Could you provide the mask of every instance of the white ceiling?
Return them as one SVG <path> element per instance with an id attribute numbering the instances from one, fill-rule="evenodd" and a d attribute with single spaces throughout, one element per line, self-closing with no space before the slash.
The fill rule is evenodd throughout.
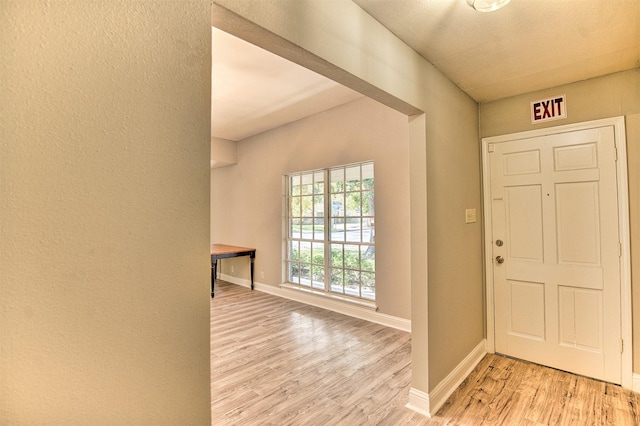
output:
<path id="1" fill-rule="evenodd" d="M 237 141 L 343 104 L 359 99 L 362 95 L 320 75 L 213 27 L 212 34 L 212 136 L 233 141 Z"/>
<path id="2" fill-rule="evenodd" d="M 512 0 L 505 8 L 489 13 L 477 12 L 467 5 L 466 0 L 352 0 L 446 75 L 463 90 L 478 102 L 484 102 L 640 67 L 640 0 Z"/>
<path id="3" fill-rule="evenodd" d="M 467 5 L 466 0 L 352 0 L 430 62 L 479 103 L 640 67 L 640 0 L 513 0 L 503 9 L 490 13 L 476 12 Z M 360 95 L 312 72 L 214 28 L 213 33 L 212 136 L 236 141 L 356 99 Z"/>

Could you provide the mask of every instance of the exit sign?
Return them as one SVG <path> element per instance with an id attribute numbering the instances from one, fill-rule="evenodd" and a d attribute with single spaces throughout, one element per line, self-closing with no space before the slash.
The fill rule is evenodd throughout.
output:
<path id="1" fill-rule="evenodd" d="M 531 102 L 531 118 L 532 124 L 549 121 L 567 118 L 566 99 L 566 95 L 559 95 L 546 99 L 534 101 Z"/>

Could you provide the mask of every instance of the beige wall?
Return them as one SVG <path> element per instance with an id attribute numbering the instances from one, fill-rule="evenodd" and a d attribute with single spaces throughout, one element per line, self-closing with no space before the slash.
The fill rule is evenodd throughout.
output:
<path id="1" fill-rule="evenodd" d="M 212 151 L 211 163 L 212 167 L 221 167 L 237 163 L 237 154 L 236 143 L 225 139 L 212 137 L 211 140 L 211 153 Z"/>
<path id="2" fill-rule="evenodd" d="M 438 126 L 437 134 L 427 138 L 428 205 L 429 301 L 428 307 L 429 331 L 430 390 L 443 380 L 462 361 L 461 354 L 468 354 L 484 338 L 484 314 L 482 250 L 482 220 L 480 170 L 480 151 L 477 144 L 478 115 L 477 106 L 451 96 L 443 91 L 438 98 L 442 100 L 442 108 L 427 116 L 427 127 L 433 122 L 442 122 L 444 126 Z M 476 209 L 477 222 L 465 224 L 465 209 Z"/>
<path id="3" fill-rule="evenodd" d="M 210 3 L 206 0 L 182 2 L 178 8 L 170 2 L 0 1 L 0 246 L 0 424 L 124 425 L 129 424 L 210 424 L 209 331 L 209 203 Z"/>
<path id="4" fill-rule="evenodd" d="M 480 208 L 480 185 L 477 104 L 437 70 L 351 1 L 275 0 L 267 2 L 240 2 L 233 0 L 213 0 L 212 22 L 215 26 L 312 69 L 408 115 L 418 115 L 409 121 L 410 135 L 411 275 L 412 359 L 413 387 L 424 392 L 431 390 L 456 367 L 483 338 L 482 249 L 480 222 L 470 225 L 464 223 L 464 208 Z"/>
<path id="5" fill-rule="evenodd" d="M 634 371 L 640 372 L 640 215 L 640 69 L 637 69 L 601 77 L 480 105 L 481 136 L 485 137 L 518 132 L 541 128 L 625 115 L 628 167 L 631 239 L 633 311 L 633 343 Z M 568 119 L 535 125 L 530 124 L 530 101 L 544 98 L 560 94 L 566 94 Z"/>
<path id="6" fill-rule="evenodd" d="M 380 312 L 410 320 L 410 289 L 409 143 L 406 116 L 374 101 L 366 98 L 238 142 L 238 165 L 214 169 L 212 173 L 212 230 L 214 241 L 257 248 L 255 265 L 256 281 L 276 286 L 284 282 L 282 274 L 283 232 L 283 175 L 291 173 L 373 160 L 375 169 L 376 251 L 376 284 L 377 300 Z M 249 279 L 248 262 L 239 259 L 222 262 L 223 273 Z M 231 265 L 235 266 L 235 273 L 231 272 Z"/>

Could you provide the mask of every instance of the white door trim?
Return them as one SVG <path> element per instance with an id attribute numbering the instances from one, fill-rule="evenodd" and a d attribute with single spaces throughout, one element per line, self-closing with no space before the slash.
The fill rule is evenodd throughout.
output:
<path id="1" fill-rule="evenodd" d="M 628 186 L 625 124 L 624 116 L 616 117 L 510 134 L 484 138 L 482 140 L 483 201 L 484 221 L 484 252 L 487 330 L 486 349 L 489 353 L 495 353 L 495 331 L 493 282 L 492 245 L 491 237 L 492 233 L 491 224 L 490 174 L 488 148 L 489 144 L 570 132 L 608 126 L 613 126 L 618 160 L 616 164 L 618 200 L 619 232 L 619 239 L 621 246 L 620 266 L 621 288 L 621 334 L 624 342 L 621 361 L 621 370 L 622 386 L 629 389 L 633 389 L 632 360 L 632 303 L 631 294 L 630 241 Z"/>

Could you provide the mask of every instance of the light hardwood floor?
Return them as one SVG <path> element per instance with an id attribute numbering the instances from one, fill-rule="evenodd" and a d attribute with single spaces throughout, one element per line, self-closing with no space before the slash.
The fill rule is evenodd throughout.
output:
<path id="1" fill-rule="evenodd" d="M 640 395 L 609 384 L 525 362 L 490 354 L 486 356 L 434 417 L 430 419 L 405 408 L 411 383 L 410 334 L 404 332 L 248 289 L 218 280 L 216 284 L 216 296 L 211 302 L 211 404 L 213 425 L 529 425 L 640 425 Z"/>

